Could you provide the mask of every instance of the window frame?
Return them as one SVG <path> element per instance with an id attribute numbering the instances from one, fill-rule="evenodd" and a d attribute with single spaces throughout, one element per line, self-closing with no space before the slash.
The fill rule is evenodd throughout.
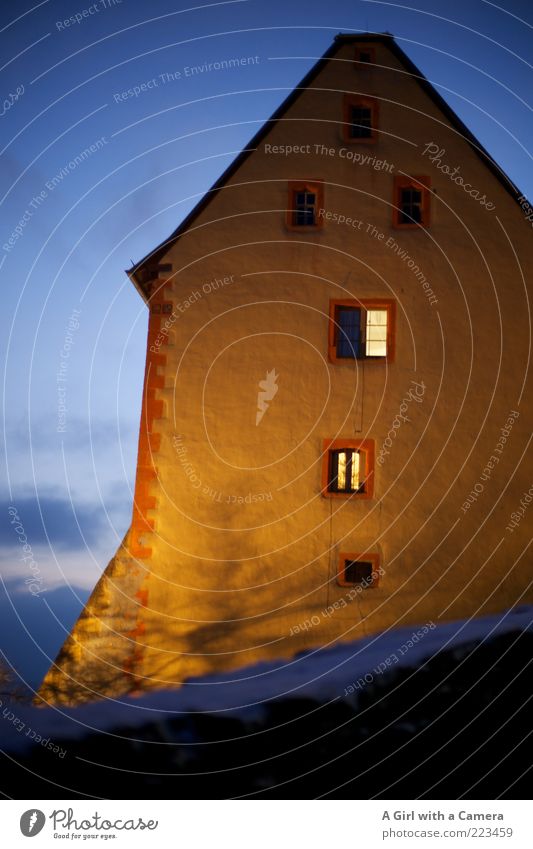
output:
<path id="1" fill-rule="evenodd" d="M 324 439 L 323 443 L 322 464 L 322 496 L 329 498 L 336 498 L 364 500 L 372 499 L 374 495 L 375 457 L 375 444 L 373 439 Z M 340 492 L 329 490 L 330 453 L 341 449 L 356 450 L 365 454 L 365 479 L 364 484 L 365 488 L 363 492 Z"/>
<path id="2" fill-rule="evenodd" d="M 288 192 L 286 212 L 286 226 L 290 231 L 303 232 L 314 232 L 323 228 L 325 218 L 318 215 L 320 208 L 324 208 L 324 189 L 323 180 L 314 180 L 289 181 L 288 186 Z M 316 198 L 316 207 L 315 222 L 311 225 L 305 224 L 303 225 L 295 224 L 293 220 L 295 213 L 295 203 L 294 198 L 296 194 L 302 192 L 311 192 L 315 194 Z"/>
<path id="3" fill-rule="evenodd" d="M 378 141 L 379 118 L 379 103 L 377 99 L 372 97 L 346 94 L 343 100 L 343 116 L 342 135 L 343 141 L 347 144 L 374 144 Z M 371 108 L 371 135 L 367 137 L 350 137 L 351 116 L 350 113 L 353 107 Z"/>
<path id="4" fill-rule="evenodd" d="M 367 299 L 330 299 L 329 316 L 328 349 L 328 356 L 331 363 L 338 364 L 351 364 L 361 362 L 393 363 L 395 355 L 396 329 L 396 301 L 392 299 L 377 298 Z M 387 355 L 381 356 L 339 357 L 337 351 L 338 333 L 339 329 L 336 314 L 337 307 L 345 307 L 358 308 L 362 310 L 387 309 Z"/>
<path id="5" fill-rule="evenodd" d="M 376 588 L 379 584 L 381 561 L 380 553 L 374 552 L 353 553 L 351 552 L 339 552 L 337 568 L 337 584 L 342 587 L 362 587 L 362 589 L 369 589 Z M 360 583 L 350 582 L 345 579 L 345 560 L 364 562 L 372 562 L 372 581 L 364 586 Z"/>
<path id="6" fill-rule="evenodd" d="M 394 177 L 393 204 L 393 226 L 399 230 L 429 228 L 431 220 L 431 177 L 424 175 L 419 175 L 411 177 L 398 175 Z M 403 222 L 400 220 L 401 214 L 401 191 L 411 188 L 421 192 L 422 196 L 421 201 L 421 222 Z"/>

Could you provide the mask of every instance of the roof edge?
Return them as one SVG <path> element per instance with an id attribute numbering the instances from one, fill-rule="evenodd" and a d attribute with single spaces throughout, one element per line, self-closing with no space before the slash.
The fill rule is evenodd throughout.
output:
<path id="1" fill-rule="evenodd" d="M 339 33 L 324 53 L 268 119 L 264 123 L 243 149 L 205 193 L 201 199 L 172 233 L 148 254 L 130 268 L 126 272 L 144 299 L 148 297 L 143 287 L 146 283 L 148 277 L 161 258 L 189 227 L 208 204 L 212 198 L 255 150 L 274 122 L 280 119 L 287 110 L 316 77 L 327 62 L 343 44 L 361 42 L 381 42 L 387 46 L 429 97 L 450 122 L 452 126 L 465 140 L 498 180 L 517 204 L 523 194 L 439 93 L 398 44 L 391 33 L 386 32 L 376 33 L 365 32 L 363 33 Z"/>

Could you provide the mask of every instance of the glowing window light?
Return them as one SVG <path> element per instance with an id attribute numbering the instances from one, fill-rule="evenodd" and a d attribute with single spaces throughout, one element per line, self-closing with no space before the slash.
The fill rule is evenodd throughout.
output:
<path id="1" fill-rule="evenodd" d="M 367 357 L 374 356 L 387 356 L 387 309 L 368 309 L 366 316 L 366 330 L 365 353 Z"/>
<path id="2" fill-rule="evenodd" d="M 346 449 L 332 452 L 331 476 L 330 487 L 330 491 L 347 492 L 358 492 L 362 486 L 360 470 L 362 465 L 359 451 L 355 449 Z"/>

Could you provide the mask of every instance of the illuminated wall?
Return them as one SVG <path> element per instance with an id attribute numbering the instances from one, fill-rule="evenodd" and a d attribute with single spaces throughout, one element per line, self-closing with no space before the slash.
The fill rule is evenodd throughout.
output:
<path id="1" fill-rule="evenodd" d="M 373 62 L 353 62 L 356 46 L 350 39 L 338 41 L 333 61 L 326 63 L 191 222 L 186 232 L 135 275 L 151 310 L 133 525 L 40 691 L 47 698 L 64 702 L 178 683 L 191 676 L 235 668 L 264 658 L 289 657 L 304 649 L 363 636 L 385 628 L 496 612 L 528 598 L 531 570 L 524 555 L 528 521 L 512 519 L 531 483 L 523 456 L 529 437 L 531 382 L 526 376 L 529 341 L 526 289 L 532 263 L 531 230 L 519 205 L 383 39 L 363 44 Z M 360 305 L 359 326 L 365 346 L 355 358 L 339 356 L 334 302 Z M 323 492 L 332 468 L 323 461 L 324 445 L 344 443 L 340 491 L 347 488 L 346 460 L 353 492 Z M 423 197 L 422 224 L 403 227 L 397 193 L 411 190 L 414 176 Z M 344 122 L 352 106 L 371 110 L 372 134 L 352 137 Z M 305 227 L 287 210 L 289 195 L 304 206 L 315 192 L 318 227 Z M 375 578 L 365 579 L 365 568 L 338 573 L 343 561 L 371 563 Z"/>

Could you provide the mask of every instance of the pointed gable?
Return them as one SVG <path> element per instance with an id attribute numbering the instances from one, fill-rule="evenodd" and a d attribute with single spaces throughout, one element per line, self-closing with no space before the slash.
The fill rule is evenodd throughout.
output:
<path id="1" fill-rule="evenodd" d="M 380 133 L 395 137 L 396 117 L 408 112 L 411 122 L 421 121 L 428 130 L 429 122 L 434 122 L 434 136 L 443 128 L 450 128 L 519 206 L 520 192 L 444 99 L 399 46 L 389 33 L 356 35 L 339 34 L 328 49 L 208 191 L 172 234 L 126 272 L 144 297 L 149 296 L 150 282 L 168 271 L 163 259 L 184 234 L 197 225 L 220 191 L 237 181 L 246 163 L 274 137 L 276 126 L 285 122 L 280 138 L 287 140 L 287 121 L 308 121 L 307 136 L 313 122 L 323 126 L 311 144 L 322 144 L 324 120 L 341 125 L 346 119 L 346 105 L 350 100 L 374 102 L 381 113 Z M 431 172 L 430 156 L 444 174 L 454 169 L 442 158 L 446 151 L 435 144 L 427 152 L 426 171 Z M 344 111 L 339 110 L 337 101 L 344 96 Z M 342 129 L 333 143 L 341 144 L 343 137 Z M 310 92 L 319 95 L 311 106 Z M 396 138 L 399 144 L 406 144 L 406 139 Z M 335 103 L 333 116 L 327 116 Z"/>

